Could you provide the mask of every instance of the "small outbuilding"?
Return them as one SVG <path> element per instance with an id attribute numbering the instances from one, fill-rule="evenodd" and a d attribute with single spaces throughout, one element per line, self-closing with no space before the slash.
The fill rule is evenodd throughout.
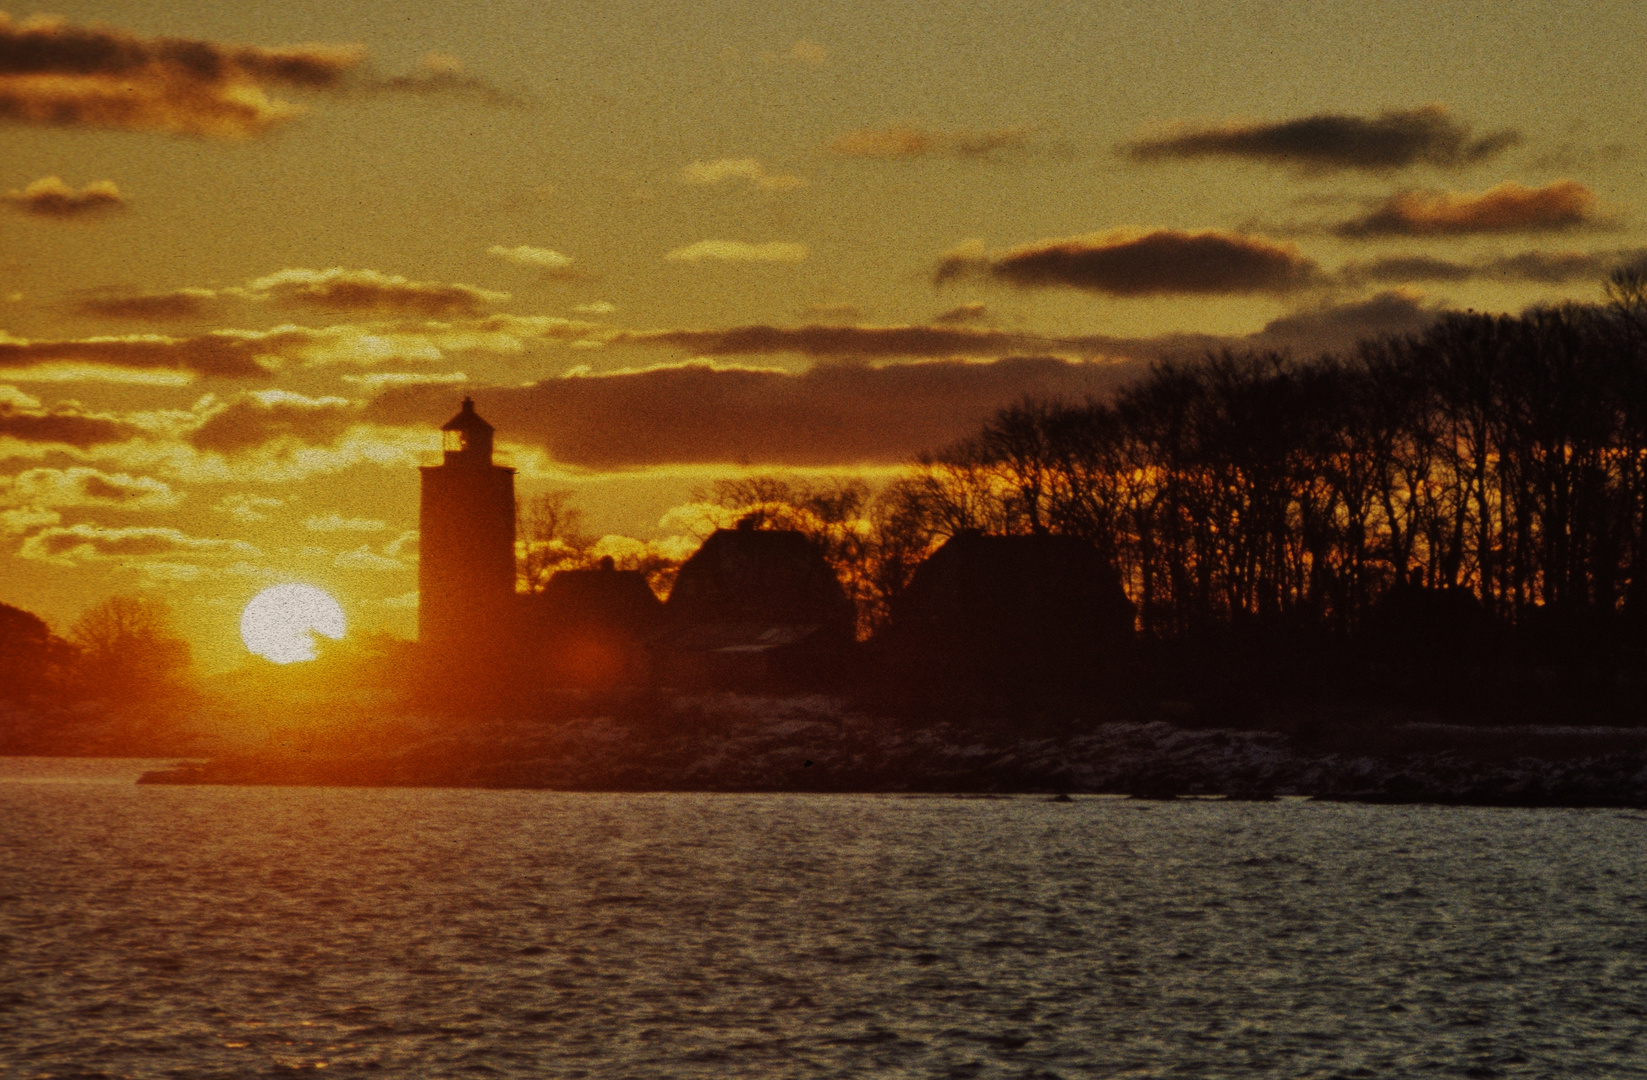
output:
<path id="1" fill-rule="evenodd" d="M 650 676 L 648 643 L 663 627 L 664 609 L 642 572 L 617 570 L 608 556 L 596 568 L 555 571 L 541 593 L 524 598 L 525 635 L 533 669 L 548 685 L 593 688 L 642 683 Z"/>
<path id="2" fill-rule="evenodd" d="M 717 529 L 681 567 L 665 608 L 665 629 L 655 648 L 660 683 L 687 688 L 780 691 L 815 689 L 839 680 L 854 639 L 855 609 L 817 544 L 799 531 L 758 529 L 747 518 L 734 529 Z"/>
<path id="3" fill-rule="evenodd" d="M 959 531 L 922 564 L 893 606 L 891 619 L 873 643 L 882 684 L 933 698 L 1057 695 L 1089 689 L 1117 671 L 1134 637 L 1134 612 L 1117 575 L 1093 546 L 1079 538 L 1046 534 L 1003 536 Z"/>

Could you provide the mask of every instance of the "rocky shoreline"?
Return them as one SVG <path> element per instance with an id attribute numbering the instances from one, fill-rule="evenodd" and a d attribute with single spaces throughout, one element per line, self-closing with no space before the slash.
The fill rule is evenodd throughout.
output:
<path id="1" fill-rule="evenodd" d="M 829 698 L 677 698 L 663 714 L 604 715 L 543 722 L 478 722 L 460 728 L 428 721 L 389 750 L 293 743 L 275 744 L 145 774 L 140 783 L 326 786 L 505 788 L 592 791 L 1033 793 L 1112 794 L 1144 798 L 1217 797 L 1252 800 L 1291 796 L 1338 801 L 1506 806 L 1647 807 L 1647 728 L 1473 727 L 1426 722 L 1293 725 L 1294 730 L 1191 729 L 1163 721 L 1104 723 L 1052 731 L 952 723 L 911 724 L 858 713 Z"/>

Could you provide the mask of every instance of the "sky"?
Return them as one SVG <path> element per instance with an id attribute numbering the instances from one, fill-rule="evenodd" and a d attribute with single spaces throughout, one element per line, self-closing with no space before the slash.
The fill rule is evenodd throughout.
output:
<path id="1" fill-rule="evenodd" d="M 1638 3 L 897 3 L 388 2 L 291 0 L 278 5 L 61 3 L 0 18 L 0 601 L 41 613 L 60 630 L 110 594 L 153 596 L 171 603 L 204 669 L 228 669 L 246 657 L 235 627 L 248 599 L 269 584 L 312 583 L 338 597 L 353 628 L 415 634 L 417 466 L 438 461 L 438 429 L 468 393 L 498 430 L 501 460 L 518 468 L 518 494 L 568 489 L 608 548 L 688 551 L 705 522 L 693 494 L 717 478 L 771 472 L 884 480 L 915 455 L 965 436 L 995 409 L 1024 397 L 1099 397 L 1158 360 L 1227 345 L 1315 354 L 1372 333 L 1416 331 L 1444 310 L 1517 311 L 1536 303 L 1597 300 L 1607 271 L 1647 253 L 1640 208 L 1647 79 L 1623 42 L 1647 41 L 1647 8 Z"/>

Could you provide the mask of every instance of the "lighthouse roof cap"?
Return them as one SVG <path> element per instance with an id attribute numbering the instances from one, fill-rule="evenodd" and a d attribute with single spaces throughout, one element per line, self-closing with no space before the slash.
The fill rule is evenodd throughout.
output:
<path id="1" fill-rule="evenodd" d="M 473 399 L 465 396 L 459 413 L 441 427 L 441 431 L 459 431 L 468 432 L 483 431 L 489 433 L 494 432 L 494 428 L 474 411 Z"/>

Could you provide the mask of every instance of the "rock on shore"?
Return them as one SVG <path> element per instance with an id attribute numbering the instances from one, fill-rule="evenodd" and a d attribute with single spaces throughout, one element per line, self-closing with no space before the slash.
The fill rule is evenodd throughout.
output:
<path id="1" fill-rule="evenodd" d="M 1218 796 L 1240 799 L 1300 796 L 1334 800 L 1537 806 L 1647 806 L 1647 730 L 1586 728 L 1488 728 L 1416 723 L 1314 729 L 1306 736 L 1261 730 L 1185 729 L 1165 722 L 1064 725 L 1054 732 L 1002 724 L 912 723 L 865 715 L 828 698 L 759 698 L 720 695 L 677 699 L 658 709 L 544 721 L 401 724 L 399 737 L 389 746 L 275 745 L 145 775 L 144 783 L 475 787 L 583 790 L 1117 793 L 1141 797 Z"/>

